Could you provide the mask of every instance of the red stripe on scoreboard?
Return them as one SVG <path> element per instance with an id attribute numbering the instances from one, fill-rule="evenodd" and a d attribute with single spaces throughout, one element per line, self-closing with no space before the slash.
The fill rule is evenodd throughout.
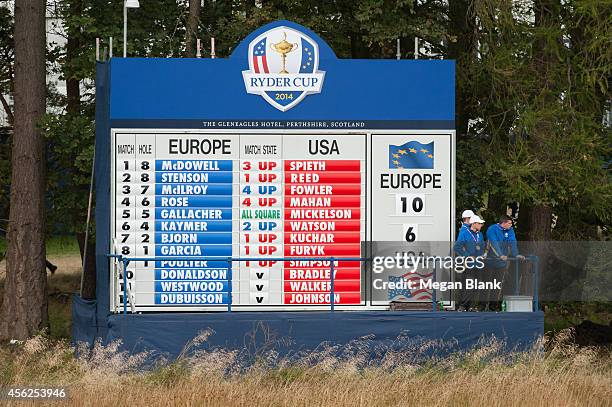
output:
<path id="1" fill-rule="evenodd" d="M 284 280 L 301 280 L 305 281 L 318 280 L 322 280 L 331 281 L 331 273 L 329 268 L 284 268 Z M 334 280 L 359 280 L 361 275 L 361 270 L 358 268 L 334 268 Z"/>
<path id="2" fill-rule="evenodd" d="M 310 196 L 305 195 L 299 196 L 285 197 L 284 203 L 285 207 L 294 208 L 322 208 L 326 207 L 337 208 L 360 208 L 360 202 L 361 204 L 360 196 Z"/>
<path id="3" fill-rule="evenodd" d="M 284 262 L 284 267 L 287 268 L 311 268 L 330 267 L 330 261 L 309 260 L 305 257 L 304 259 L 287 261 Z M 359 268 L 361 265 L 359 261 L 353 261 L 335 260 L 334 263 L 334 269 L 339 268 Z"/>
<path id="4" fill-rule="evenodd" d="M 303 304 L 310 305 L 330 303 L 331 275 L 330 262 L 306 261 L 310 257 L 361 257 L 361 233 L 362 183 L 361 162 L 357 160 L 285 160 L 284 165 L 284 222 L 284 256 L 302 258 L 302 261 L 284 262 L 284 304 Z M 342 261 L 334 263 L 334 278 L 335 304 L 359 304 L 361 287 L 361 264 L 357 261 Z"/>
<path id="5" fill-rule="evenodd" d="M 343 232 L 359 232 L 361 229 L 360 220 L 347 220 L 325 221 L 311 221 L 295 220 L 293 221 L 288 221 L 284 222 L 284 232 L 324 232 L 328 231 Z"/>
<path id="6" fill-rule="evenodd" d="M 343 219 L 350 220 L 355 219 L 359 220 L 361 217 L 361 213 L 360 209 L 338 208 L 325 209 L 319 208 L 293 208 L 289 209 L 285 209 L 284 214 L 285 220 L 290 220 L 294 219 L 299 220 L 328 220 Z"/>
<path id="7" fill-rule="evenodd" d="M 360 160 L 285 160 L 284 167 L 284 171 L 298 171 L 302 172 L 315 171 L 361 171 Z"/>
<path id="8" fill-rule="evenodd" d="M 330 304 L 331 294 L 329 293 L 284 293 L 284 303 L 291 305 L 307 305 Z M 334 303 L 342 305 L 356 304 L 360 304 L 360 292 L 356 292 L 352 293 L 334 293 Z"/>
<path id="9" fill-rule="evenodd" d="M 320 245 L 306 244 L 304 245 L 284 245 L 284 253 L 286 257 L 291 257 L 295 256 L 304 257 L 342 256 L 351 256 L 360 257 L 360 244 L 348 244 Z"/>
<path id="10" fill-rule="evenodd" d="M 328 172 L 313 172 L 291 171 L 285 171 L 285 184 L 315 184 L 322 183 L 326 184 L 345 183 L 361 184 L 361 172 L 336 172 L 332 171 Z"/>
<path id="11" fill-rule="evenodd" d="M 293 280 L 284 282 L 284 292 L 331 292 L 331 281 L 309 281 Z M 360 289 L 360 280 L 338 280 L 334 282 L 334 291 L 339 293 L 346 292 L 358 292 Z"/>
<path id="12" fill-rule="evenodd" d="M 292 196 L 296 195 L 299 196 L 308 195 L 312 196 L 321 195 L 351 195 L 360 196 L 362 189 L 360 184 L 332 184 L 324 185 L 302 184 L 287 184 L 285 187 L 285 196 Z"/>
<path id="13" fill-rule="evenodd" d="M 344 232 L 327 233 L 323 232 L 310 232 L 306 233 L 284 233 L 284 244 L 301 244 L 324 243 L 336 243 L 340 244 L 347 243 L 361 243 L 360 233 Z"/>

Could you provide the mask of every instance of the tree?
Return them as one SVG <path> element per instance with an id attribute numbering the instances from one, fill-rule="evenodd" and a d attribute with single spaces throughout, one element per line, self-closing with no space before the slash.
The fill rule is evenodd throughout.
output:
<path id="1" fill-rule="evenodd" d="M 47 327 L 48 322 L 47 299 L 47 286 L 45 264 L 45 144 L 37 125 L 45 113 L 46 100 L 45 39 L 45 0 L 22 0 L 15 3 L 15 27 L 14 32 L 15 46 L 14 111 L 14 135 L 12 145 L 12 166 L 9 223 L 8 229 L 7 268 L 4 296 L 0 318 L 0 337 L 24 339 Z"/>
<path id="2" fill-rule="evenodd" d="M 465 139 L 468 132 L 469 119 L 475 115 L 471 112 L 472 105 L 472 101 L 469 76 L 470 68 L 476 57 L 476 51 L 475 32 L 476 26 L 475 17 L 472 11 L 468 0 L 449 0 L 448 41 L 447 57 L 456 61 L 456 129 L 459 141 Z"/>
<path id="3" fill-rule="evenodd" d="M 563 3 L 553 0 L 539 0 L 532 2 L 508 2 L 501 0 L 489 0 L 472 3 L 478 23 L 477 30 L 478 56 L 469 73 L 471 91 L 476 99 L 478 114 L 470 119 L 475 123 L 469 133 L 469 148 L 478 152 L 475 162 L 460 154 L 459 167 L 473 167 L 468 176 L 479 181 L 479 192 L 486 196 L 496 215 L 505 209 L 507 203 L 519 202 L 518 232 L 521 239 L 546 240 L 556 237 L 583 237 L 577 218 L 587 219 L 591 225 L 609 225 L 612 208 L 610 177 L 603 169 L 604 158 L 609 155 L 609 132 L 600 119 L 607 106 L 594 96 L 607 91 L 612 61 L 609 45 L 605 47 L 603 38 L 609 38 L 610 26 L 609 9 L 592 0 Z M 585 25 L 585 21 L 591 21 L 583 43 L 568 40 L 577 28 Z M 563 225 L 563 236 L 552 229 L 553 215 L 557 216 L 557 225 Z M 572 231 L 564 227 L 571 223 Z"/>
<path id="4" fill-rule="evenodd" d="M 198 28 L 200 17 L 201 0 L 189 0 L 189 12 L 186 27 L 186 36 L 185 40 L 186 44 L 186 56 L 194 58 L 197 52 L 196 47 L 196 41 L 198 33 Z"/>
<path id="5" fill-rule="evenodd" d="M 66 109 L 69 114 L 76 114 L 80 113 L 80 78 L 75 73 L 75 69 L 71 66 L 71 62 L 76 60 L 81 44 L 81 37 L 80 32 L 82 28 L 76 19 L 83 12 L 83 2 L 80 0 L 67 1 L 67 7 L 70 13 L 66 13 L 66 17 L 70 16 L 73 18 L 65 18 L 65 30 L 67 35 L 66 50 L 66 63 L 64 66 L 64 74 L 66 82 Z"/>

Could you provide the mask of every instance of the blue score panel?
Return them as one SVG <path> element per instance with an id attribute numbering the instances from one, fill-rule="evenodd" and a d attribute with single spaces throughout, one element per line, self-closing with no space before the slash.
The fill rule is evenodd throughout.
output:
<path id="1" fill-rule="evenodd" d="M 130 258 L 149 259 L 130 262 L 126 272 L 127 288 L 120 268 L 113 266 L 111 311 L 123 311 L 123 292 L 128 289 L 127 303 L 139 310 L 225 310 L 229 302 L 238 307 L 328 308 L 332 299 L 329 262 L 309 260 L 314 257 L 361 258 L 361 243 L 366 237 L 366 135 L 291 135 L 291 144 L 280 134 L 242 135 L 187 132 L 179 133 L 113 132 L 113 168 L 112 251 Z M 333 300 L 338 306 L 363 306 L 361 266 L 358 261 L 337 261 L 334 268 L 335 282 Z M 259 261 L 227 262 L 228 257 L 254 258 L 283 256 L 303 259 L 303 261 Z M 328 142 L 336 147 L 323 148 Z"/>
<path id="2" fill-rule="evenodd" d="M 228 305 L 230 266 L 224 259 L 238 253 L 238 248 L 233 237 L 233 177 L 234 163 L 232 159 L 223 159 L 223 148 L 217 148 L 218 153 L 207 159 L 197 159 L 187 154 L 181 154 L 181 160 L 169 159 L 171 142 L 164 143 L 164 147 L 157 148 L 155 134 L 128 134 L 118 133 L 115 137 L 115 209 L 114 242 L 115 252 L 131 257 L 145 258 L 149 257 L 182 258 L 181 260 L 131 262 L 126 272 L 130 291 L 136 296 L 136 306 L 184 306 L 189 305 L 224 306 Z M 123 302 L 123 277 L 119 271 L 115 282 L 116 290 L 115 303 L 119 308 Z M 187 260 L 185 257 L 218 257 L 219 261 Z"/>

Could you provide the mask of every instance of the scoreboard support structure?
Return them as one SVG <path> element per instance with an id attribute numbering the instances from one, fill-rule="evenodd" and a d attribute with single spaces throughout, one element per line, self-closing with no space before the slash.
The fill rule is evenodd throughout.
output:
<path id="1" fill-rule="evenodd" d="M 509 347 L 529 346 L 544 332 L 541 312 L 512 314 L 390 311 L 390 301 L 435 304 L 437 293 L 431 290 L 373 290 L 373 271 L 360 260 L 371 259 L 383 242 L 433 254 L 447 253 L 455 234 L 455 64 L 449 60 L 339 60 L 329 46 L 311 30 L 289 21 L 277 21 L 257 29 L 236 46 L 230 58 L 202 59 L 115 58 L 97 63 L 95 173 L 96 203 L 96 299 L 73 298 L 73 342 L 93 342 L 99 338 L 104 344 L 119 339 L 130 352 L 145 349 L 177 355 L 185 344 L 202 330 L 211 327 L 216 333 L 208 343 L 238 349 L 254 325 L 265 324 L 279 337 L 291 336 L 294 348 L 307 349 L 325 341 L 342 344 L 370 333 L 383 344 L 406 332 L 427 339 L 454 338 L 463 349 L 475 344 L 482 335 L 504 337 Z M 420 279 L 453 278 L 442 270 L 419 270 Z M 392 271 L 383 277 L 388 281 L 404 277 Z M 117 266 L 117 259 L 126 260 L 124 268 Z M 451 310 L 452 301 L 443 302 Z"/>

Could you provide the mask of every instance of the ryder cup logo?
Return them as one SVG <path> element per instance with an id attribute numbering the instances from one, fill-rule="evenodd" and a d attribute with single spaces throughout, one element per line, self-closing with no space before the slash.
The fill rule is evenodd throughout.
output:
<path id="1" fill-rule="evenodd" d="M 285 26 L 280 26 L 267 31 L 256 38 L 249 45 L 248 54 L 249 70 L 242 72 L 247 93 L 258 94 L 274 107 L 282 111 L 286 111 L 296 105 L 307 95 L 321 92 L 325 72 L 318 71 L 319 57 L 318 45 L 311 38 L 296 30 Z"/>

